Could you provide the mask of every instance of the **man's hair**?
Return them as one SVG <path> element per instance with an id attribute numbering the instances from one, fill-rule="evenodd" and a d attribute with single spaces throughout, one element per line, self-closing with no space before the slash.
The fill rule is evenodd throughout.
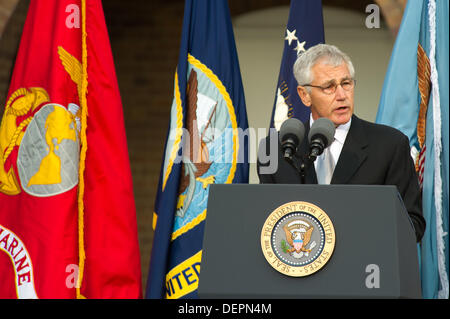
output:
<path id="1" fill-rule="evenodd" d="M 353 65 L 348 55 L 344 53 L 334 45 L 324 44 L 317 44 L 299 55 L 293 67 L 293 72 L 299 86 L 309 84 L 313 81 L 311 72 L 311 68 L 318 62 L 334 66 L 338 66 L 345 62 L 349 70 L 351 77 L 354 78 L 355 72 Z"/>

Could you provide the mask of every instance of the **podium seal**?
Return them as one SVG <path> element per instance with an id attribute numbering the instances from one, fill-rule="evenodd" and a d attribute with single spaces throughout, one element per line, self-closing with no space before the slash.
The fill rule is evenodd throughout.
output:
<path id="1" fill-rule="evenodd" d="M 331 257 L 335 246 L 335 232 L 334 227 L 330 218 L 322 209 L 315 205 L 307 202 L 297 201 L 284 204 L 273 211 L 266 220 L 263 226 L 261 234 L 261 247 L 264 255 L 268 263 L 278 271 L 286 275 L 296 277 L 301 277 L 311 275 L 324 267 Z"/>

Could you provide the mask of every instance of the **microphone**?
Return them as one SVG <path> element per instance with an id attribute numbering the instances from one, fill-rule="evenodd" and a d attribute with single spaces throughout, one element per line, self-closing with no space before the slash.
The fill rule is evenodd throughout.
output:
<path id="1" fill-rule="evenodd" d="M 279 140 L 281 144 L 284 158 L 292 162 L 292 157 L 296 152 L 299 145 L 303 140 L 305 132 L 304 124 L 299 120 L 295 118 L 289 118 L 283 122 L 280 128 L 279 135 Z"/>
<path id="2" fill-rule="evenodd" d="M 308 137 L 310 147 L 309 154 L 309 158 L 311 161 L 315 161 L 317 156 L 321 155 L 325 148 L 330 145 L 334 138 L 335 131 L 335 127 L 332 121 L 327 118 L 320 118 L 315 120 L 309 132 Z"/>

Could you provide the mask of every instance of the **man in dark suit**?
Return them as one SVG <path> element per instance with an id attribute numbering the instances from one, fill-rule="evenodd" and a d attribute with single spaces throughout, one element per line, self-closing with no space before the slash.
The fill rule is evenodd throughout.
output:
<path id="1" fill-rule="evenodd" d="M 311 165 L 307 165 L 305 173 L 305 183 L 316 184 L 351 184 L 396 185 L 405 205 L 415 229 L 417 242 L 421 241 L 425 228 L 425 221 L 422 215 L 421 195 L 413 161 L 411 157 L 408 138 L 402 133 L 394 128 L 365 121 L 353 115 L 354 105 L 354 89 L 355 85 L 353 64 L 347 55 L 333 45 L 319 44 L 309 49 L 298 57 L 294 67 L 294 75 L 298 83 L 298 94 L 304 104 L 311 109 L 310 121 L 305 124 L 305 136 L 308 136 L 310 125 L 319 118 L 324 117 L 330 119 L 336 127 L 334 140 L 325 152 Z M 258 159 L 258 174 L 261 183 L 278 183 L 282 184 L 301 183 L 300 174 L 291 164 L 284 160 L 278 138 L 274 141 L 267 137 L 265 141 L 268 158 L 279 162 L 274 172 L 270 172 L 266 169 L 271 163 Z M 293 158 L 300 167 L 309 151 L 308 139 L 305 137 Z M 322 162 L 331 161 L 331 176 L 318 179 L 318 175 L 322 177 Z M 278 144 L 277 155 L 270 154 L 270 142 Z"/>

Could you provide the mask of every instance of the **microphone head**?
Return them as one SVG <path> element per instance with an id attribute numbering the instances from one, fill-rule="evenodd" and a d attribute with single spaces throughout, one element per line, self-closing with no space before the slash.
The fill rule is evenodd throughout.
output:
<path id="1" fill-rule="evenodd" d="M 333 141 L 335 132 L 335 127 L 332 121 L 327 118 L 320 118 L 316 120 L 315 120 L 309 132 L 308 137 L 310 144 L 312 140 L 320 136 L 322 137 L 324 145 L 324 148 L 328 147 L 329 144 Z"/>
<path id="2" fill-rule="evenodd" d="M 279 135 L 279 140 L 282 145 L 289 139 L 293 139 L 294 142 L 296 147 L 303 141 L 305 130 L 304 126 L 302 122 L 296 118 L 289 118 L 283 122 L 280 128 Z"/>

